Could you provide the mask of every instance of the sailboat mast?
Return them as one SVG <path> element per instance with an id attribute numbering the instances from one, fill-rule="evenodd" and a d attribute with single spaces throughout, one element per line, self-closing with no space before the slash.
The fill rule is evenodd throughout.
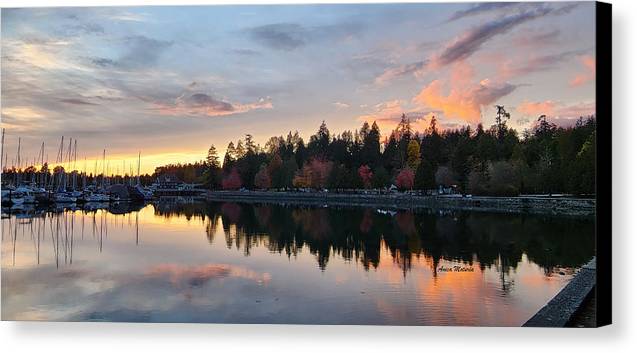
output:
<path id="1" fill-rule="evenodd" d="M 73 190 L 75 191 L 77 187 L 77 172 L 76 168 L 77 150 L 77 140 L 74 141 L 73 154 L 73 177 L 72 181 L 73 185 Z"/>
<path id="2" fill-rule="evenodd" d="M 5 128 L 2 128 L 1 146 L 0 155 L 0 162 L 2 165 L 2 171 L 4 172 L 5 165 L 4 160 L 4 148 L 5 132 Z"/>
<path id="3" fill-rule="evenodd" d="M 21 158 L 20 154 L 21 150 L 21 138 L 20 136 L 18 141 L 17 156 L 17 166 L 19 170 L 21 167 Z"/>
<path id="4" fill-rule="evenodd" d="M 104 183 L 105 171 L 106 164 L 105 163 L 105 148 L 103 151 L 103 157 L 102 172 L 101 186 L 103 190 L 104 187 Z"/>
<path id="5" fill-rule="evenodd" d="M 16 159 L 17 167 L 15 181 L 16 186 L 17 186 L 20 180 L 19 181 L 19 176 L 20 172 L 19 171 L 21 166 L 20 155 L 21 143 L 21 139 L 20 136 L 18 142 L 17 155 Z"/>
<path id="6" fill-rule="evenodd" d="M 87 181 L 86 177 L 87 171 L 87 160 L 85 155 L 84 160 L 84 165 L 83 172 L 82 176 L 83 190 L 86 189 L 86 185 Z"/>
<path id="7" fill-rule="evenodd" d="M 40 157 L 41 157 L 40 163 L 41 167 L 40 178 L 39 183 L 43 189 L 46 185 L 46 176 L 44 168 L 44 161 L 45 147 L 45 143 L 43 140 L 41 147 Z"/>
<path id="8" fill-rule="evenodd" d="M 137 185 L 140 185 L 140 174 L 141 156 L 141 151 L 139 151 L 138 156 L 137 176 Z"/>

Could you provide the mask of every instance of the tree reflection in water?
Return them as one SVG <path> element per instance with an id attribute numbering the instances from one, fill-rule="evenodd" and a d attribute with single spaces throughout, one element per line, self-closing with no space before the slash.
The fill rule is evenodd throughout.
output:
<path id="1" fill-rule="evenodd" d="M 359 261 L 366 270 L 379 267 L 381 247 L 386 247 L 395 262 L 406 273 L 410 268 L 412 260 L 421 256 L 430 257 L 434 276 L 442 259 L 472 265 L 477 261 L 481 270 L 496 265 L 502 277 L 503 291 L 507 286 L 505 275 L 515 270 L 523 255 L 543 268 L 547 276 L 557 267 L 579 267 L 594 255 L 594 225 L 592 219 L 455 211 L 427 210 L 384 210 L 355 207 L 312 207 L 265 204 L 218 203 L 188 203 L 184 204 L 160 204 L 155 207 L 155 214 L 164 217 L 182 216 L 188 219 L 199 218 L 205 222 L 207 239 L 212 243 L 221 223 L 228 248 L 235 248 L 248 255 L 254 246 L 266 246 L 271 252 L 284 253 L 289 257 L 295 256 L 305 247 L 317 258 L 320 269 L 325 270 L 333 253 L 348 261 Z"/>

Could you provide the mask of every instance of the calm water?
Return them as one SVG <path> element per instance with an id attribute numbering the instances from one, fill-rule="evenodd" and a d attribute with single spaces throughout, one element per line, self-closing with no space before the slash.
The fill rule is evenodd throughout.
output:
<path id="1" fill-rule="evenodd" d="M 106 210 L 31 211 L 11 214 L 2 212 L 2 320 L 187 322 L 431 325 L 521 325 L 570 281 L 574 271 L 594 255 L 593 220 L 466 212 L 394 211 L 371 208 L 325 208 L 227 203 L 164 203 L 134 207 L 123 205 Z"/>

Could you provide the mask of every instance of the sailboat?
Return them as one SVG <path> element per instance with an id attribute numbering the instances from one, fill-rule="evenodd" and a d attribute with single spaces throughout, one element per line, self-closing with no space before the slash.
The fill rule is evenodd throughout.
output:
<path id="1" fill-rule="evenodd" d="M 139 152 L 138 157 L 137 178 L 137 184 L 135 188 L 136 188 L 138 192 L 142 195 L 144 200 L 151 200 L 155 197 L 154 196 L 152 191 L 141 186 L 140 177 L 141 155 L 141 152 Z"/>

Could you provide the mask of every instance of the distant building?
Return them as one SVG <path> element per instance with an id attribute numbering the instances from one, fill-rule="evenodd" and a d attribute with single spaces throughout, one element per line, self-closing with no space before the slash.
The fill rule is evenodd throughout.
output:
<path id="1" fill-rule="evenodd" d="M 156 188 L 159 189 L 176 189 L 180 188 L 183 184 L 183 183 L 176 175 L 168 173 L 167 173 L 159 175 L 156 179 Z"/>

